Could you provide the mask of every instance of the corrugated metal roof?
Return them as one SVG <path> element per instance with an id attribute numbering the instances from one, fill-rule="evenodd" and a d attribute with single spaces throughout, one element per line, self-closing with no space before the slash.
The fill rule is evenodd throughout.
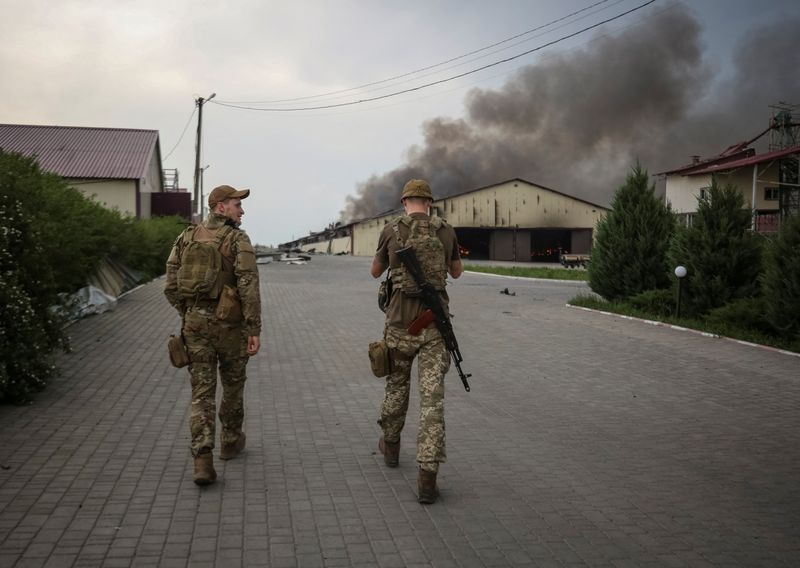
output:
<path id="1" fill-rule="evenodd" d="M 711 173 L 728 170 L 771 161 L 788 155 L 800 153 L 800 145 L 782 150 L 756 155 L 728 162 L 714 164 L 702 169 L 690 173 L 687 175 L 698 175 Z"/>
<path id="2" fill-rule="evenodd" d="M 653 175 L 692 175 L 698 171 L 703 170 L 713 165 L 719 165 L 739 160 L 743 158 L 750 157 L 755 155 L 755 150 L 751 148 L 739 150 L 733 153 L 727 154 L 728 150 L 717 156 L 667 171 L 659 172 Z"/>
<path id="3" fill-rule="evenodd" d="M 158 140 L 158 131 L 133 129 L 0 124 L 0 149 L 36 158 L 43 170 L 68 178 L 140 179 L 145 177 L 148 165 Z"/>

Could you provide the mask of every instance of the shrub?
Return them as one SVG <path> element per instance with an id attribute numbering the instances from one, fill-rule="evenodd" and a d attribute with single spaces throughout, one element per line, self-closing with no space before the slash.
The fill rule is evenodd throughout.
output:
<path id="1" fill-rule="evenodd" d="M 66 298 L 83 286 L 104 256 L 111 255 L 150 277 L 163 273 L 170 247 L 184 225 L 175 217 L 139 221 L 103 207 L 68 185 L 60 177 L 42 172 L 34 159 L 0 151 L 0 402 L 24 403 L 56 373 L 51 356 L 56 349 L 69 347 L 63 325 L 71 310 Z"/>
<path id="2" fill-rule="evenodd" d="M 800 215 L 785 216 L 778 236 L 767 249 L 766 260 L 766 268 L 763 281 L 763 292 L 766 299 L 765 312 L 767 319 L 777 332 L 787 337 L 800 339 Z"/>
<path id="3" fill-rule="evenodd" d="M 633 307 L 639 310 L 659 316 L 667 316 L 674 315 L 676 310 L 676 296 L 674 292 L 668 289 L 658 289 L 654 290 L 648 290 L 640 293 L 628 299 L 628 303 Z"/>
<path id="4" fill-rule="evenodd" d="M 714 325 L 719 325 L 760 332 L 769 334 L 773 333 L 772 328 L 765 316 L 766 301 L 761 297 L 739 299 L 711 311 L 706 317 L 707 322 Z"/>
<path id="5" fill-rule="evenodd" d="M 597 225 L 597 234 L 588 271 L 589 283 L 592 290 L 608 300 L 626 299 L 646 290 L 665 288 L 670 286 L 669 271 L 666 260 L 670 237 L 674 229 L 675 222 L 669 206 L 655 196 L 655 186 L 650 184 L 648 173 L 637 164 L 623 186 L 619 188 L 613 198 L 611 210 Z"/>
<path id="6" fill-rule="evenodd" d="M 672 266 L 683 265 L 688 270 L 684 281 L 683 304 L 686 308 L 687 314 L 700 315 L 738 299 L 752 297 L 758 293 L 758 282 L 762 264 L 762 238 L 750 231 L 751 213 L 749 209 L 744 209 L 744 197 L 734 186 L 728 185 L 722 188 L 714 181 L 706 196 L 698 199 L 698 209 L 692 227 L 680 229 L 673 239 L 670 253 Z"/>
<path id="7" fill-rule="evenodd" d="M 54 182 L 41 174 L 33 162 L 0 152 L 0 401 L 20 403 L 29 400 L 31 394 L 41 389 L 55 372 L 50 355 L 55 348 L 67 346 L 66 336 L 63 331 L 63 319 L 51 307 L 63 304 L 58 292 L 63 289 L 59 281 L 60 273 L 55 267 L 60 264 L 47 257 L 51 252 L 39 236 L 41 228 L 25 206 L 24 192 Z"/>

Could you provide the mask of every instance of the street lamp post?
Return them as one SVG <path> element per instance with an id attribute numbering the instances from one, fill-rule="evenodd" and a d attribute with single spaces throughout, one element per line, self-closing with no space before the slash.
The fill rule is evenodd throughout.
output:
<path id="1" fill-rule="evenodd" d="M 684 278 L 687 274 L 687 270 L 684 266 L 680 265 L 674 269 L 675 275 L 678 279 L 677 305 L 676 306 L 676 318 L 680 318 L 681 308 L 682 287 L 682 283 Z"/>
<path id="2" fill-rule="evenodd" d="M 201 172 L 200 165 L 202 133 L 202 117 L 203 105 L 215 97 L 216 93 L 213 93 L 206 98 L 200 97 L 194 100 L 198 107 L 198 118 L 196 142 L 196 155 L 194 177 L 194 190 L 193 194 L 195 204 L 194 208 L 196 213 L 202 213 L 202 205 L 200 202 L 200 182 Z"/>

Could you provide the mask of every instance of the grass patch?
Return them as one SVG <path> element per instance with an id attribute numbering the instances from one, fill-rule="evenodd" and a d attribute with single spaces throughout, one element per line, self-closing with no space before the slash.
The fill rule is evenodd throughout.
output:
<path id="1" fill-rule="evenodd" d="M 550 279 L 581 281 L 586 281 L 588 277 L 587 271 L 580 269 L 550 268 L 544 267 L 523 267 L 489 266 L 465 264 L 464 270 L 476 272 L 520 277 Z"/>
<path id="2" fill-rule="evenodd" d="M 793 340 L 768 334 L 761 331 L 734 325 L 730 323 L 713 323 L 704 319 L 692 318 L 677 318 L 673 316 L 662 316 L 638 309 L 625 302 L 608 302 L 594 295 L 579 294 L 568 302 L 574 306 L 578 306 L 670 324 L 722 336 L 774 347 L 800 353 L 800 340 Z"/>

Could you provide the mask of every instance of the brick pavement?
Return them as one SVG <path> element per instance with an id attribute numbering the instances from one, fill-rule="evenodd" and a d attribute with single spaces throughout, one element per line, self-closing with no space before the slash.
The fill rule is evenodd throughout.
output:
<path id="1" fill-rule="evenodd" d="M 115 311 L 89 318 L 70 327 L 74 350 L 58 360 L 63 372 L 29 407 L 0 407 L 0 566 L 437 566 L 795 566 L 800 564 L 800 493 L 796 479 L 800 457 L 800 364 L 796 358 L 721 340 L 562 307 L 582 285 L 508 280 L 467 273 L 451 290 L 456 329 L 474 390 L 465 394 L 453 370 L 447 377 L 448 460 L 440 474 L 442 499 L 427 508 L 415 503 L 415 387 L 398 469 L 386 469 L 375 449 L 382 384 L 369 373 L 365 347 L 383 328 L 367 258 L 316 257 L 306 266 L 262 266 L 266 322 L 264 351 L 250 362 L 246 392 L 248 447 L 241 459 L 217 463 L 220 482 L 203 490 L 192 484 L 187 429 L 189 394 L 187 372 L 169 367 L 163 342 L 179 321 L 160 295 L 163 281 L 156 281 L 123 298 Z M 514 298 L 497 293 L 504 286 L 517 292 Z"/>

